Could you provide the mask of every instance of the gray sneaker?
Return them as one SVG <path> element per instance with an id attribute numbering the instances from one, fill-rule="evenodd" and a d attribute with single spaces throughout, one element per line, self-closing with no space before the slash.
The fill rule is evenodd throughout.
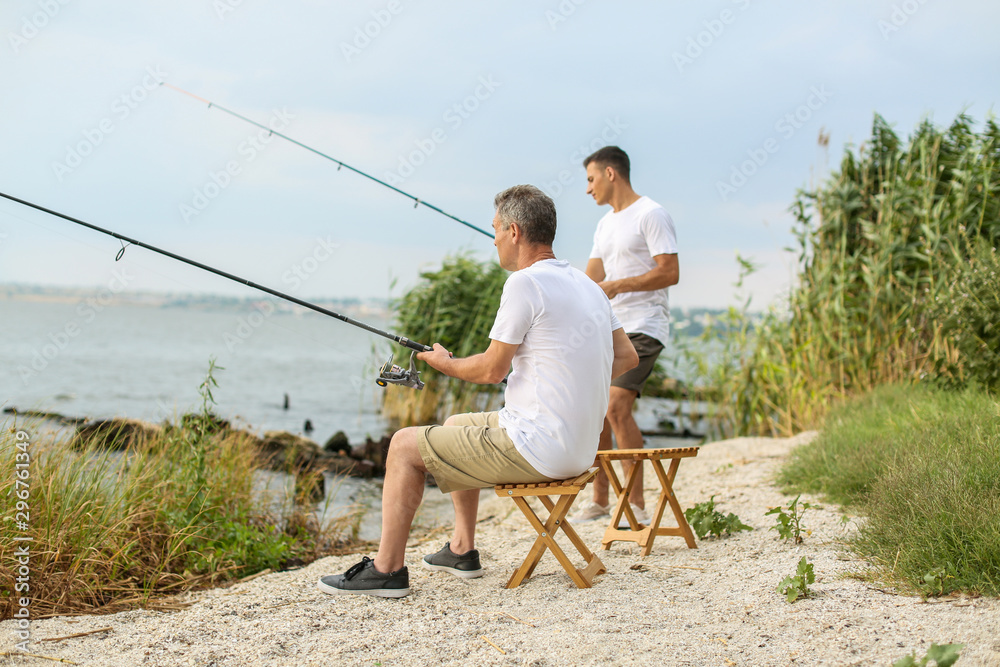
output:
<path id="1" fill-rule="evenodd" d="M 374 566 L 374 561 L 368 557 L 364 557 L 362 561 L 348 569 L 343 575 L 330 575 L 322 577 L 318 583 L 319 590 L 331 594 L 360 594 L 391 598 L 400 598 L 409 594 L 408 569 L 404 566 L 399 570 L 386 574 L 377 571 Z"/>
<path id="2" fill-rule="evenodd" d="M 481 567 L 479 554 L 478 550 L 474 549 L 460 555 L 453 553 L 450 548 L 450 542 L 447 542 L 443 548 L 436 553 L 424 556 L 422 560 L 424 568 L 434 571 L 443 571 L 464 579 L 479 578 L 485 573 Z"/>

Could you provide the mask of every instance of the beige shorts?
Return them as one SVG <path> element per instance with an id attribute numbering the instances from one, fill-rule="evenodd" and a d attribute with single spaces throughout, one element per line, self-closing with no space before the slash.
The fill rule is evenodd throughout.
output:
<path id="1" fill-rule="evenodd" d="M 418 442 L 419 452 L 426 467 L 434 477 L 442 493 L 471 489 L 485 488 L 499 484 L 549 482 L 553 480 L 537 472 L 518 451 L 504 429 L 500 427 L 497 412 L 483 413 L 470 413 L 453 416 L 452 421 L 458 425 L 421 427 L 418 432 Z"/>

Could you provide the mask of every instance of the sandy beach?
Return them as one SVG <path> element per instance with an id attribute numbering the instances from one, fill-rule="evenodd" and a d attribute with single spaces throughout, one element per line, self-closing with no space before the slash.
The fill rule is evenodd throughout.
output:
<path id="1" fill-rule="evenodd" d="M 697 458 L 682 461 L 674 488 L 684 508 L 715 495 L 718 510 L 735 513 L 756 530 L 721 539 L 700 540 L 697 549 L 688 549 L 682 538 L 658 537 L 650 556 L 641 558 L 635 545 L 617 543 L 599 554 L 608 570 L 591 589 L 576 589 L 552 555 L 546 553 L 532 578 L 515 591 L 502 588 L 535 537 L 533 532 L 511 502 L 484 491 L 478 540 L 486 576 L 469 581 L 421 569 L 420 556 L 437 550 L 448 537 L 448 527 L 424 526 L 408 543 L 411 595 L 399 600 L 323 594 L 315 588 L 318 577 L 346 570 L 359 556 L 328 557 L 298 570 L 270 574 L 227 588 L 194 593 L 183 600 L 190 605 L 177 613 L 138 610 L 103 616 L 64 617 L 32 621 L 30 653 L 83 665 L 486 665 L 887 665 L 916 649 L 920 657 L 932 643 L 965 643 L 959 666 L 1000 665 L 1000 600 L 951 597 L 922 601 L 849 576 L 866 566 L 843 547 L 857 519 L 843 525 L 839 507 L 807 510 L 802 528 L 812 531 L 798 547 L 780 540 L 766 511 L 791 500 L 772 486 L 773 473 L 790 450 L 815 434 L 788 439 L 743 438 L 705 445 Z M 805 554 L 815 566 L 814 596 L 790 604 L 774 589 Z M 591 549 L 599 549 L 605 523 L 593 522 L 575 526 Z M 12 620 L 0 624 L 1 651 L 13 651 L 16 641 Z M 57 665 L 44 658 L 4 657 L 0 665 Z M 647 474 L 647 505 L 655 500 L 655 476 Z M 97 630 L 103 631 L 57 641 L 44 641 Z"/>

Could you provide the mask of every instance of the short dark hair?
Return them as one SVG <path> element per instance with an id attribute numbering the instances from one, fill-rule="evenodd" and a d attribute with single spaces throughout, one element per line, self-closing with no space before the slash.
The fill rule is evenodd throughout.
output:
<path id="1" fill-rule="evenodd" d="M 497 215 L 504 230 L 508 229 L 511 223 L 517 223 L 526 241 L 532 244 L 551 246 L 555 238 L 557 218 L 553 200 L 538 188 L 531 185 L 516 185 L 505 190 L 496 195 L 494 202 Z"/>
<path id="2" fill-rule="evenodd" d="M 605 146 L 592 154 L 584 160 L 583 165 L 586 168 L 592 161 L 602 168 L 609 166 L 613 168 L 626 182 L 630 182 L 630 161 L 628 155 L 620 148 L 616 146 Z"/>

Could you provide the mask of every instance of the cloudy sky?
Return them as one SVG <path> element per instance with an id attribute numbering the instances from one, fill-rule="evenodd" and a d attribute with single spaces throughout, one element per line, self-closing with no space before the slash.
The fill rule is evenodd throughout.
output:
<path id="1" fill-rule="evenodd" d="M 560 216 L 556 255 L 584 266 L 600 210 L 587 195 L 581 158 L 604 143 L 620 144 L 632 157 L 634 187 L 662 203 L 675 219 L 680 245 L 681 284 L 671 290 L 675 306 L 724 306 L 731 301 L 737 251 L 763 265 L 750 284 L 759 308 L 789 286 L 793 268 L 790 205 L 798 188 L 808 187 L 837 165 L 846 146 L 864 142 L 877 111 L 905 135 L 924 117 L 946 125 L 963 109 L 979 121 L 994 109 L 1000 90 L 1000 5 L 979 0 L 912 0 L 633 2 L 555 0 L 473 3 L 395 0 L 355 1 L 176 0 L 172 2 L 53 0 L 5 0 L 0 6 L 0 190 L 304 298 L 397 296 L 424 269 L 461 250 L 491 258 L 492 239 L 313 154 L 160 84 L 167 83 L 224 106 L 382 179 L 488 231 L 494 193 L 516 183 L 536 183 L 555 198 Z M 249 289 L 132 247 L 116 265 L 118 241 L 0 199 L 0 282 L 247 295 Z M 821 131 L 831 136 L 827 150 L 816 143 Z"/>

